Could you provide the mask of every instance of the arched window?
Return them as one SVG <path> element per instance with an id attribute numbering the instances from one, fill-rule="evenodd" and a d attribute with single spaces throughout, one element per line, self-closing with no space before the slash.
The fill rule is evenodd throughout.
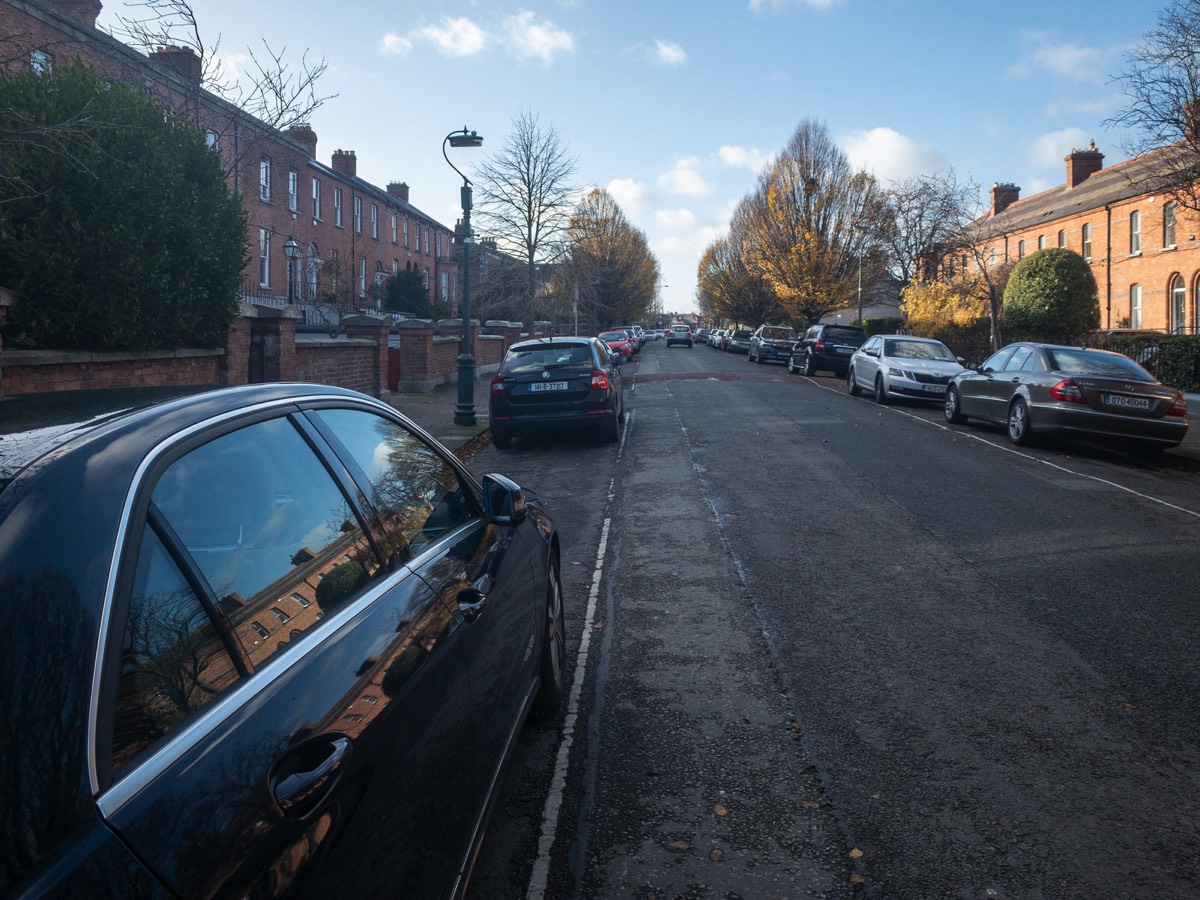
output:
<path id="1" fill-rule="evenodd" d="M 1046 239 L 1045 235 L 1039 235 L 1037 240 L 1038 246 L 1038 250 L 1042 250 L 1046 249 Z"/>
<path id="2" fill-rule="evenodd" d="M 1057 246 L 1060 248 L 1065 248 L 1067 245 L 1066 230 L 1059 230 L 1057 237 L 1058 242 Z"/>
<path id="3" fill-rule="evenodd" d="M 1176 274 L 1172 280 L 1170 289 L 1171 301 L 1171 320 L 1170 324 L 1172 333 L 1184 333 L 1186 329 L 1186 287 L 1182 275 Z"/>
<path id="4" fill-rule="evenodd" d="M 1025 241 L 1021 239 L 1018 243 L 1018 259 L 1023 259 L 1025 256 Z"/>

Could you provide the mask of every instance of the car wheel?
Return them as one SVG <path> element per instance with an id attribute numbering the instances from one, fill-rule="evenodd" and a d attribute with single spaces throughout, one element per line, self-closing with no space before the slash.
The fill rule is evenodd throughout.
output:
<path id="1" fill-rule="evenodd" d="M 1028 407 L 1023 399 L 1017 398 L 1012 404 L 1009 411 L 1008 426 L 1010 441 L 1016 446 L 1028 446 L 1032 441 L 1033 436 L 1030 424 Z"/>
<path id="2" fill-rule="evenodd" d="M 760 365 L 764 363 L 761 353 L 761 347 L 759 352 L 755 359 L 755 362 Z"/>
<path id="3" fill-rule="evenodd" d="M 505 429 L 493 427 L 491 431 L 492 444 L 498 449 L 502 450 L 507 449 L 511 446 L 512 440 L 512 433 Z"/>
<path id="4" fill-rule="evenodd" d="M 553 715 L 560 707 L 564 698 L 566 639 L 562 594 L 557 557 L 552 555 L 549 563 L 543 639 L 540 666 L 540 685 L 535 703 L 538 713 L 543 716 Z"/>
<path id="5" fill-rule="evenodd" d="M 855 378 L 854 370 L 852 368 L 847 370 L 847 381 L 849 392 L 852 396 L 857 397 L 861 395 L 862 390 Z"/>
<path id="6" fill-rule="evenodd" d="M 889 399 L 882 374 L 877 374 L 874 384 L 875 399 L 878 404 L 885 405 L 889 402 Z"/>
<path id="7" fill-rule="evenodd" d="M 964 424 L 967 420 L 967 416 L 963 415 L 961 410 L 959 393 L 955 387 L 951 386 L 947 389 L 944 406 L 944 416 L 947 422 L 953 424 Z"/>
<path id="8" fill-rule="evenodd" d="M 615 410 L 602 426 L 601 434 L 603 441 L 610 443 L 617 442 L 620 437 L 620 421 L 619 412 Z"/>
<path id="9" fill-rule="evenodd" d="M 815 376 L 815 368 L 811 353 L 806 352 L 804 357 L 803 374 L 810 377 Z"/>
<path id="10" fill-rule="evenodd" d="M 789 373 L 794 375 L 798 373 L 799 370 L 795 367 L 793 359 L 789 356 L 787 364 L 787 369 Z"/>

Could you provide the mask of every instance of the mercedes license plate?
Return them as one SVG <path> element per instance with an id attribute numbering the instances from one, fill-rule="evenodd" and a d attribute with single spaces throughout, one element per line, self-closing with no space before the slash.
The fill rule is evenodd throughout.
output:
<path id="1" fill-rule="evenodd" d="M 1107 393 L 1103 395 L 1105 405 L 1142 410 L 1148 410 L 1152 408 L 1153 401 L 1149 398 L 1135 397 Z"/>
<path id="2" fill-rule="evenodd" d="M 567 382 L 558 381 L 560 382 L 543 382 L 531 383 L 528 389 L 532 392 L 564 391 L 568 389 Z"/>

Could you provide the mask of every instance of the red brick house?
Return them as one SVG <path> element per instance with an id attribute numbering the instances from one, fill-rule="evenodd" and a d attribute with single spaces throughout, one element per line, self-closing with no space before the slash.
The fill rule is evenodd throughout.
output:
<path id="1" fill-rule="evenodd" d="M 1200 214 L 1175 202 L 1162 188 L 1156 156 L 1177 151 L 1172 146 L 1104 169 L 1102 153 L 1093 145 L 1065 156 L 1066 179 L 1063 184 L 1022 200 L 1018 186 L 999 182 L 990 190 L 990 210 L 973 225 L 980 239 L 982 265 L 1012 264 L 1036 250 L 1060 246 L 1079 252 L 1090 264 L 1099 289 L 1100 321 L 1102 329 L 1126 328 L 1196 334 L 1200 321 Z"/>
<path id="2" fill-rule="evenodd" d="M 306 125 L 281 133 L 201 88 L 201 60 L 189 48 L 161 47 L 149 57 L 95 28 L 101 0 L 0 0 L 0 67 L 50 68 L 80 59 L 107 75 L 151 90 L 178 116 L 189 115 L 221 152 L 231 186 L 241 194 L 248 214 L 247 250 L 244 298 L 257 303 L 306 302 L 318 292 L 321 263 L 337 257 L 346 276 L 352 278 L 363 307 L 370 307 L 370 287 L 398 271 L 415 270 L 423 275 L 432 297 L 443 299 L 457 312 L 459 286 L 458 267 L 452 254 L 453 231 L 410 204 L 408 184 L 398 181 L 381 188 L 358 177 L 355 151 L 337 149 L 327 165 L 317 159 L 317 135 Z M 299 254 L 295 263 L 289 263 L 285 249 L 292 238 Z"/>

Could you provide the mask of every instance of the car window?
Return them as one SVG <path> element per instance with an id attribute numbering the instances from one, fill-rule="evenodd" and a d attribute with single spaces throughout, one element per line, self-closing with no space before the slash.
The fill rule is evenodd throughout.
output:
<path id="1" fill-rule="evenodd" d="M 776 340 L 795 340 L 795 333 L 789 328 L 775 327 L 764 327 L 761 331 L 761 337 Z"/>
<path id="2" fill-rule="evenodd" d="M 1073 375 L 1089 375 L 1118 378 L 1132 381 L 1151 382 L 1156 381 L 1148 372 L 1131 359 L 1117 354 L 1095 353 L 1080 349 L 1057 348 L 1048 351 L 1051 367 L 1056 371 Z"/>
<path id="3" fill-rule="evenodd" d="M 980 371 L 1004 371 L 1007 365 L 1009 359 L 1016 348 L 1013 346 L 1002 348 L 986 360 L 980 367 Z"/>
<path id="4" fill-rule="evenodd" d="M 125 628 L 117 721 L 112 749 L 114 767 L 126 763 L 245 675 L 268 661 L 332 610 L 359 594 L 380 570 L 378 560 L 343 492 L 308 444 L 285 417 L 245 427 L 195 448 L 169 465 L 154 486 L 148 523 L 144 526 Z"/>
<path id="5" fill-rule="evenodd" d="M 861 343 L 865 338 L 865 332 L 859 329 L 842 326 L 827 326 L 824 332 L 824 339 L 828 341 L 842 341 L 856 343 Z"/>
<path id="6" fill-rule="evenodd" d="M 1032 370 L 1034 352 L 1032 347 L 1026 346 L 1018 346 L 1007 363 L 1007 369 L 1011 371 L 1028 371 Z"/>
<path id="7" fill-rule="evenodd" d="M 572 343 L 573 344 L 548 344 L 544 346 L 521 349 L 511 349 L 505 359 L 502 368 L 502 374 L 540 371 L 547 368 L 559 368 L 577 365 L 583 366 L 591 364 L 591 349 L 585 345 Z"/>
<path id="8" fill-rule="evenodd" d="M 885 340 L 885 354 L 890 357 L 929 360 L 953 360 L 953 356 L 945 346 L 935 342 L 899 339 Z"/>
<path id="9" fill-rule="evenodd" d="M 372 489 L 372 499 L 381 517 L 395 554 L 403 561 L 418 554 L 431 543 L 481 514 L 473 492 L 463 486 L 454 467 L 430 446 L 396 422 L 364 410 L 326 409 L 312 414 L 327 425 L 361 469 Z"/>

